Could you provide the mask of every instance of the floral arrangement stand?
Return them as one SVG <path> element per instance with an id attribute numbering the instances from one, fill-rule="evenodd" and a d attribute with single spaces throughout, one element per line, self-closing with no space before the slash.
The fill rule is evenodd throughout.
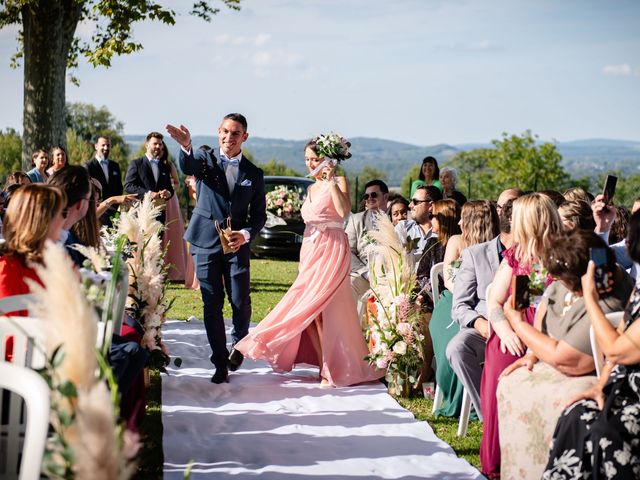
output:
<path id="1" fill-rule="evenodd" d="M 266 194 L 266 209 L 277 217 L 284 218 L 294 218 L 299 216 L 303 202 L 303 198 L 294 188 L 290 188 L 284 185 L 280 185 Z"/>
<path id="2" fill-rule="evenodd" d="M 414 298 L 415 276 L 415 266 L 413 256 L 405 247 L 396 234 L 391 222 L 385 214 L 379 213 L 376 218 L 377 229 L 370 231 L 372 241 L 368 250 L 371 292 L 367 306 L 367 319 L 368 327 L 366 333 L 370 354 L 367 359 L 379 368 L 386 369 L 385 379 L 388 383 L 389 391 L 392 395 L 407 397 L 418 387 L 418 377 L 423 364 L 424 319 Z"/>

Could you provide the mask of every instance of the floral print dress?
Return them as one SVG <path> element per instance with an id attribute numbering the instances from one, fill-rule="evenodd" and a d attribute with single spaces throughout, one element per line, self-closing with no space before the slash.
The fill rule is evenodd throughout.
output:
<path id="1" fill-rule="evenodd" d="M 603 410 L 599 411 L 594 400 L 582 400 L 572 405 L 565 410 L 559 419 L 554 433 L 549 460 L 542 478 L 546 480 L 575 479 L 589 478 L 598 479 L 640 479 L 640 365 L 615 365 L 604 389 L 606 398 Z M 633 293 L 624 318 L 626 328 L 640 318 L 640 290 L 636 287 Z"/>

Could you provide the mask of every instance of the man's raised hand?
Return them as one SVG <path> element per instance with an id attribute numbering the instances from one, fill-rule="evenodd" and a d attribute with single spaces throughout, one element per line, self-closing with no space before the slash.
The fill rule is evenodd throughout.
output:
<path id="1" fill-rule="evenodd" d="M 184 148 L 187 149 L 191 146 L 191 136 L 189 131 L 182 123 L 178 128 L 168 123 L 165 127 L 166 130 L 171 137 Z"/>

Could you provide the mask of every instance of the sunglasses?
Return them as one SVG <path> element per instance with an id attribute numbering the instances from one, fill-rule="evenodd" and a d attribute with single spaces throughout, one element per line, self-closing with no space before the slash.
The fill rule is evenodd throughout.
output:
<path id="1" fill-rule="evenodd" d="M 431 199 L 420 200 L 412 198 L 411 201 L 414 205 L 418 205 L 422 203 L 428 203 L 432 201 Z"/>
<path id="2" fill-rule="evenodd" d="M 378 197 L 378 193 L 376 192 L 371 192 L 370 194 L 368 193 L 363 194 L 362 196 L 362 200 L 366 201 L 367 200 L 370 198 L 374 199 Z"/>

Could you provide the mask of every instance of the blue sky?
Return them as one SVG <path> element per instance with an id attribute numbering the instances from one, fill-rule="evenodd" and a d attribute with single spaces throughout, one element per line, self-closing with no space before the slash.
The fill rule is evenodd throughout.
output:
<path id="1" fill-rule="evenodd" d="M 417 144 L 487 142 L 504 132 L 517 133 L 530 129 L 544 139 L 614 138 L 640 141 L 640 2 L 632 0 L 548 0 L 494 1 L 472 0 L 243 0 L 240 13 L 225 9 L 209 24 L 186 15 L 190 0 L 173 1 L 172 5 L 180 14 L 174 28 L 145 22 L 134 27 L 135 37 L 146 46 L 141 53 L 115 59 L 109 70 L 82 64 L 77 72 L 82 86 L 67 86 L 67 100 L 104 105 L 124 124 L 126 134 L 139 134 L 161 129 L 166 122 L 186 124 L 194 134 L 213 134 L 223 114 L 238 110 L 248 117 L 250 135 L 298 140 L 329 130 L 352 136 L 378 137 Z M 8 58 L 15 49 L 15 29 L 0 29 L 0 127 L 22 128 L 22 69 L 10 71 Z M 90 35 L 92 25 L 81 25 L 79 35 Z"/>

